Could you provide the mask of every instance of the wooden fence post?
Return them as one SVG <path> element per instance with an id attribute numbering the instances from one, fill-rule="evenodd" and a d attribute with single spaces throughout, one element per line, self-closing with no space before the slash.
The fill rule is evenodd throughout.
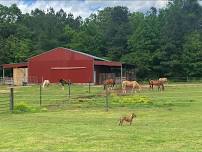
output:
<path id="1" fill-rule="evenodd" d="M 68 92 L 69 100 L 70 102 L 71 90 L 71 81 L 69 79 L 67 85 L 68 83 Z"/>
<path id="2" fill-rule="evenodd" d="M 105 90 L 106 88 L 106 110 L 108 113 L 109 108 L 108 99 L 109 92 L 108 91 L 108 87 L 107 84 Z"/>
<path id="3" fill-rule="evenodd" d="M 14 106 L 14 93 L 13 88 L 10 88 L 10 111 L 13 112 Z"/>
<path id="4" fill-rule="evenodd" d="M 42 104 L 42 86 L 40 84 L 40 107 Z"/>
<path id="5" fill-rule="evenodd" d="M 91 87 L 90 89 L 91 85 L 91 82 L 89 80 L 89 94 L 91 90 L 90 91 Z"/>
<path id="6" fill-rule="evenodd" d="M 187 75 L 186 80 L 188 83 L 189 81 L 189 77 Z"/>

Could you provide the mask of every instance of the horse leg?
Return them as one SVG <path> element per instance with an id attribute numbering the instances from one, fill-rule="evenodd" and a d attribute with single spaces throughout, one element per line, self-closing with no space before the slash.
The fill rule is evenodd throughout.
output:
<path id="1" fill-rule="evenodd" d="M 131 93 L 133 93 L 133 88 L 132 86 Z"/>
<path id="2" fill-rule="evenodd" d="M 137 93 L 136 89 L 134 87 L 133 91 L 136 93 Z"/>
<path id="3" fill-rule="evenodd" d="M 110 90 L 113 90 L 113 86 L 111 84 L 110 86 Z"/>
<path id="4" fill-rule="evenodd" d="M 132 121 L 130 121 L 130 126 L 132 123 Z"/>
<path id="5" fill-rule="evenodd" d="M 126 93 L 126 88 L 123 88 L 122 91 L 125 95 Z"/>
<path id="6" fill-rule="evenodd" d="M 120 120 L 119 125 L 122 126 L 123 122 L 124 121 Z"/>
<path id="7" fill-rule="evenodd" d="M 161 91 L 161 88 L 159 84 L 158 87 L 158 91 Z"/>
<path id="8" fill-rule="evenodd" d="M 46 87 L 45 86 L 45 83 L 43 83 L 42 88 Z"/>
<path id="9" fill-rule="evenodd" d="M 122 85 L 122 93 L 125 94 L 126 92 L 126 87 L 123 83 Z"/>

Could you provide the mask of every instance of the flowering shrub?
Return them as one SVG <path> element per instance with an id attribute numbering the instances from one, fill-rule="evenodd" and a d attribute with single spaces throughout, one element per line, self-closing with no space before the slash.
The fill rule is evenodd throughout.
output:
<path id="1" fill-rule="evenodd" d="M 128 104 L 137 103 L 150 104 L 153 102 L 148 98 L 150 97 L 144 96 L 135 95 L 125 96 L 118 96 L 114 94 L 111 95 L 112 101 L 112 102 L 117 103 L 130 103 Z"/>

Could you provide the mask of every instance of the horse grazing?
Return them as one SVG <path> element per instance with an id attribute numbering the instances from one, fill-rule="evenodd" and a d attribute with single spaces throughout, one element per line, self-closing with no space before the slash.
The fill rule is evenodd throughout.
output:
<path id="1" fill-rule="evenodd" d="M 115 80 L 113 79 L 108 79 L 103 82 L 104 87 L 104 91 L 108 85 L 112 90 L 114 88 L 115 84 Z"/>
<path id="2" fill-rule="evenodd" d="M 129 116 L 125 116 L 121 117 L 119 121 L 119 125 L 121 125 L 122 126 L 124 121 L 130 123 L 131 126 L 134 116 L 135 117 L 137 116 L 133 113 Z"/>
<path id="3" fill-rule="evenodd" d="M 42 87 L 44 88 L 45 86 L 49 86 L 50 85 L 50 81 L 48 80 L 44 80 L 43 83 Z"/>
<path id="4" fill-rule="evenodd" d="M 132 93 L 134 89 L 138 89 L 140 92 L 141 88 L 141 87 L 137 81 L 123 81 L 122 83 L 122 87 L 123 93 L 126 93 L 126 88 L 128 87 L 132 87 Z M 135 91 L 136 93 L 136 90 Z"/>
<path id="5" fill-rule="evenodd" d="M 159 78 L 159 81 L 163 81 L 161 82 L 165 83 L 169 80 L 168 79 L 164 77 L 165 78 Z"/>
<path id="6" fill-rule="evenodd" d="M 68 81 L 63 79 L 60 79 L 59 82 L 62 86 L 64 91 L 64 87 L 66 84 L 71 85 L 71 81 L 69 79 Z"/>
<path id="7" fill-rule="evenodd" d="M 151 89 L 153 90 L 153 86 L 157 86 L 158 88 L 159 91 L 162 87 L 162 90 L 164 90 L 164 82 L 159 80 L 150 80 L 149 83 Z"/>

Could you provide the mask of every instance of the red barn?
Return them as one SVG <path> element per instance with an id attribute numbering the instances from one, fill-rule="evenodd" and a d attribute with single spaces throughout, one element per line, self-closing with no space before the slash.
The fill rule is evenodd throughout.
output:
<path id="1" fill-rule="evenodd" d="M 112 78 L 119 77 L 121 80 L 122 74 L 122 64 L 119 62 L 114 62 L 103 59 L 95 56 L 69 49 L 65 48 L 56 48 L 51 50 L 30 58 L 29 58 L 27 63 L 24 63 L 22 67 L 21 64 L 7 64 L 3 65 L 3 69 L 10 67 L 21 69 L 19 68 L 27 68 L 28 74 L 23 75 L 28 75 L 28 78 L 22 78 L 20 79 L 24 81 L 26 80 L 30 83 L 40 83 L 46 79 L 53 83 L 57 83 L 61 78 L 68 80 L 70 80 L 74 83 L 85 83 L 92 82 L 98 84 L 102 83 L 102 81 L 108 78 Z M 23 73 L 19 75 L 22 77 Z M 17 76 L 16 77 L 19 80 Z"/>

